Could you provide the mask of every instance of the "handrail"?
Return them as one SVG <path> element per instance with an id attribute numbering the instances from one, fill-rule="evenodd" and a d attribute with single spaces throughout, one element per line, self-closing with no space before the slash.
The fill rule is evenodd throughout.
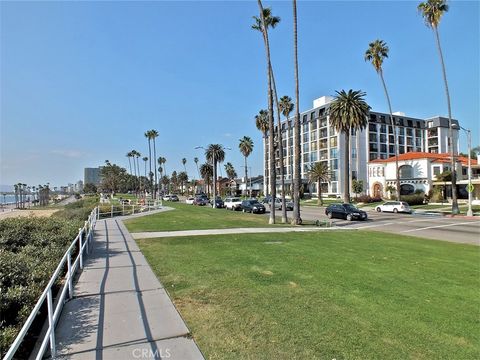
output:
<path id="1" fill-rule="evenodd" d="M 52 358 L 55 357 L 56 350 L 55 347 L 55 325 L 59 317 L 64 304 L 66 295 L 68 290 L 69 299 L 73 298 L 73 279 L 77 269 L 77 264 L 82 270 L 83 266 L 83 259 L 84 251 L 88 252 L 89 246 L 92 240 L 95 227 L 99 214 L 99 208 L 95 207 L 89 216 L 83 227 L 79 229 L 78 234 L 64 254 L 38 301 L 12 344 L 2 360 L 9 360 L 13 358 L 45 300 L 47 298 L 48 318 L 49 327 L 44 337 L 39 351 L 35 359 L 42 359 L 46 349 L 48 342 L 50 342 L 50 350 Z M 55 308 L 53 309 L 52 288 L 64 267 L 66 261 L 67 263 L 67 272 L 64 278 L 65 281 L 59 293 Z M 72 265 L 71 256 L 72 252 L 79 243 L 79 250 L 76 258 Z"/>

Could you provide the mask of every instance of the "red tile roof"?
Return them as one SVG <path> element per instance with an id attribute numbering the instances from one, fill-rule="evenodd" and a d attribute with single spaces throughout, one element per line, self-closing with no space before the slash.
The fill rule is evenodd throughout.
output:
<path id="1" fill-rule="evenodd" d="M 449 153 L 438 153 L 412 152 L 408 152 L 410 153 L 401 154 L 397 157 L 399 161 L 405 161 L 423 159 L 431 159 L 432 162 L 436 162 L 449 163 L 451 158 Z M 378 159 L 370 161 L 370 163 L 386 163 L 395 161 L 395 156 L 385 159 Z M 457 161 L 461 161 L 462 165 L 468 166 L 468 158 L 463 156 L 456 156 Z M 471 164 L 476 165 L 478 160 L 471 159 Z"/>

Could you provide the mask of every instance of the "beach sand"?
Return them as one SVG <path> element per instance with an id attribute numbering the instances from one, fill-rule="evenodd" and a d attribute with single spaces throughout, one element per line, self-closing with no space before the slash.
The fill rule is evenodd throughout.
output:
<path id="1" fill-rule="evenodd" d="M 47 217 L 51 216 L 54 212 L 58 211 L 60 209 L 48 209 L 36 210 L 28 209 L 22 210 L 9 208 L 5 208 L 5 209 L 0 210 L 0 220 L 6 218 L 17 217 L 34 216 L 43 217 Z"/>

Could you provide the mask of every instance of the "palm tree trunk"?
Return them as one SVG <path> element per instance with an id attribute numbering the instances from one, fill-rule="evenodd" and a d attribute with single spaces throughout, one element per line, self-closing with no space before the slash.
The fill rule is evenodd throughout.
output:
<path id="1" fill-rule="evenodd" d="M 149 154 L 149 174 L 148 179 L 150 191 L 151 194 L 152 186 L 151 178 L 152 168 L 152 164 L 151 147 L 151 140 L 149 136 L 148 140 Z"/>
<path id="2" fill-rule="evenodd" d="M 318 206 L 323 205 L 322 202 L 323 201 L 321 197 L 321 183 L 319 179 L 317 182 L 317 193 L 318 197 L 317 204 Z"/>
<path id="3" fill-rule="evenodd" d="M 383 71 L 380 69 L 378 72 L 380 76 L 389 108 L 389 112 L 390 118 L 391 123 L 394 134 L 394 141 L 395 157 L 396 179 L 397 200 L 401 200 L 400 187 L 400 178 L 399 173 L 398 156 L 399 152 L 398 143 L 398 134 L 396 125 L 394 121 L 390 98 L 387 89 L 384 79 L 383 75 Z M 387 131 L 388 136 L 390 131 Z"/>
<path id="4" fill-rule="evenodd" d="M 155 138 L 153 138 L 153 170 L 155 170 L 155 186 L 153 190 L 153 199 L 154 201 L 157 197 L 157 150 L 155 146 Z"/>
<path id="5" fill-rule="evenodd" d="M 248 173 L 247 169 L 248 171 L 247 164 L 247 158 L 248 157 L 244 156 L 244 164 L 245 174 L 245 178 L 246 192 L 245 192 L 248 196 Z M 251 192 L 251 189 L 250 190 Z M 251 198 L 251 195 L 250 196 Z"/>
<path id="6" fill-rule="evenodd" d="M 300 143 L 300 125 L 299 102 L 299 87 L 298 64 L 297 16 L 296 0 L 293 0 L 293 20 L 294 42 L 295 87 L 296 104 L 295 109 L 294 140 L 294 182 L 293 180 L 294 187 L 293 192 L 294 206 L 292 223 L 299 226 L 302 222 L 300 215 L 300 197 L 301 175 Z"/>
<path id="7" fill-rule="evenodd" d="M 275 160 L 274 137 L 273 103 L 272 89 L 271 72 L 270 50 L 269 48 L 268 31 L 266 27 L 261 0 L 258 1 L 262 23 L 262 32 L 264 37 L 267 65 L 268 93 L 269 126 L 269 168 L 270 190 L 272 198 L 272 202 L 270 208 L 269 224 L 275 224 L 275 210 L 276 186 L 276 175 Z"/>
<path id="8" fill-rule="evenodd" d="M 279 158 L 280 164 L 280 169 L 281 189 L 282 193 L 281 197 L 282 201 L 282 216 L 281 223 L 287 223 L 287 217 L 285 195 L 285 182 L 284 167 L 283 144 L 283 140 L 281 128 L 280 109 L 276 87 L 275 79 L 272 67 L 270 70 L 271 72 L 273 88 L 273 93 L 277 111 L 278 136 L 279 150 L 280 154 Z"/>
<path id="9" fill-rule="evenodd" d="M 345 151 L 344 156 L 345 168 L 344 195 L 344 203 L 350 203 L 350 186 L 349 181 L 350 167 L 349 160 L 350 138 L 350 130 L 349 130 L 345 132 Z"/>
<path id="10" fill-rule="evenodd" d="M 130 174 L 132 174 L 131 162 L 130 155 L 128 158 L 129 164 Z"/>
<path id="11" fill-rule="evenodd" d="M 435 25 L 433 28 L 435 34 L 437 46 L 439 53 L 442 69 L 443 78 L 444 82 L 447 101 L 448 110 L 449 130 L 450 146 L 451 166 L 452 175 L 451 179 L 452 195 L 452 214 L 458 214 L 459 210 L 457 198 L 456 179 L 456 173 L 455 150 L 453 132 L 453 127 L 451 111 L 451 105 L 447 78 L 446 73 L 446 69 L 443 57 L 443 53 L 441 47 L 438 29 Z"/>

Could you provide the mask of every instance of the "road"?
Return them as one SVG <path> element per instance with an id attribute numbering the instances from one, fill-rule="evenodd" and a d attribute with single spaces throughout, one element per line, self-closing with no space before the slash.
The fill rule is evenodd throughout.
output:
<path id="1" fill-rule="evenodd" d="M 354 221 L 350 222 L 342 219 L 331 219 L 334 225 L 340 227 L 378 231 L 445 241 L 472 244 L 480 246 L 480 218 L 474 219 L 459 216 L 454 218 L 446 217 L 440 215 L 408 214 L 378 213 L 372 209 L 367 211 L 369 217 L 368 221 Z M 303 220 L 328 220 L 324 212 L 324 207 L 319 208 L 312 206 L 303 206 L 301 209 L 301 216 Z M 288 216 L 291 216 L 291 212 L 288 212 Z"/>

